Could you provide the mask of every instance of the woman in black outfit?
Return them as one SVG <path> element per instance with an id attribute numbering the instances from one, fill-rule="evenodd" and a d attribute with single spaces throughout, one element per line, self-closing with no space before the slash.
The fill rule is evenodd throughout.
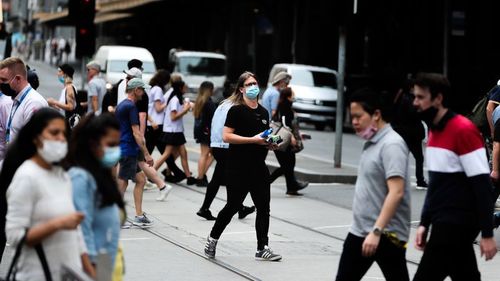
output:
<path id="1" fill-rule="evenodd" d="M 235 92 L 229 99 L 234 104 L 229 110 L 223 130 L 223 140 L 230 144 L 227 157 L 226 169 L 227 185 L 227 203 L 218 215 L 215 223 L 207 240 L 205 248 L 205 255 L 210 258 L 214 258 L 215 256 L 217 242 L 225 228 L 229 223 L 234 215 L 239 211 L 246 196 L 249 191 L 257 210 L 255 227 L 257 235 L 257 251 L 254 258 L 258 260 L 277 261 L 281 259 L 281 255 L 275 254 L 268 246 L 269 215 L 270 209 L 270 195 L 269 172 L 265 162 L 269 145 L 261 135 L 269 126 L 269 117 L 267 111 L 258 102 L 259 87 L 255 75 L 249 72 L 245 72 L 239 77 Z"/>
<path id="2" fill-rule="evenodd" d="M 287 195 L 296 196 L 302 196 L 302 194 L 297 191 L 309 186 L 307 182 L 298 181 L 295 176 L 294 171 L 296 161 L 295 152 L 291 150 L 297 143 L 295 137 L 292 136 L 291 142 L 286 151 L 275 150 L 274 153 L 280 165 L 280 167 L 273 171 L 270 177 L 270 183 L 274 182 L 278 177 L 284 174 L 286 179 Z M 272 120 L 282 122 L 284 117 L 286 126 L 292 129 L 292 124 L 296 122 L 295 113 L 292 108 L 293 98 L 293 91 L 289 86 L 280 91 L 280 95 L 276 112 L 272 118 Z"/>

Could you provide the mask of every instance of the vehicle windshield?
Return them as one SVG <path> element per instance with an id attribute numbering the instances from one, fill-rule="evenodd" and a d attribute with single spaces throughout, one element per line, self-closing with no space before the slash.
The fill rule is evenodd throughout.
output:
<path id="1" fill-rule="evenodd" d="M 225 75 L 225 60 L 217 58 L 197 57 L 178 57 L 178 68 L 179 72 L 185 74 L 207 76 L 221 76 Z"/>
<path id="2" fill-rule="evenodd" d="M 337 89 L 337 82 L 335 74 L 326 72 L 313 71 L 304 69 L 297 70 L 293 70 L 291 84 L 300 86 L 315 87 L 326 88 Z"/>
<path id="3" fill-rule="evenodd" d="M 108 61 L 107 70 L 109 72 L 122 72 L 128 68 L 127 63 L 129 62 L 126 60 L 110 60 L 112 61 Z M 143 62 L 143 74 L 153 74 L 156 72 L 155 67 L 153 62 L 149 62 L 145 61 L 147 62 Z"/>

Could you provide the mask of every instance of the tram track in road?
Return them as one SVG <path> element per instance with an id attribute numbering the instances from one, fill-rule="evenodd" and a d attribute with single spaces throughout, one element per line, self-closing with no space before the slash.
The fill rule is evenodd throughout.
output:
<path id="1" fill-rule="evenodd" d="M 345 237 L 341 237 L 324 232 L 302 224 L 291 221 L 290 220 L 273 215 L 270 215 L 270 218 L 274 219 L 287 224 L 300 228 L 304 230 L 330 238 L 341 242 L 345 242 Z M 200 194 L 205 195 L 205 189 L 201 190 L 194 188 L 185 184 L 180 183 L 176 183 L 176 184 L 189 190 Z M 317 198 L 313 198 L 305 197 L 311 200 L 315 200 L 329 205 L 346 209 L 345 207 L 336 205 L 324 200 L 318 200 Z M 419 265 L 419 262 L 407 259 L 407 263 L 417 266 Z M 216 195 L 215 199 L 223 202 L 228 202 L 224 199 L 217 196 Z M 199 251 L 194 251 L 192 252 L 198 255 L 204 257 L 204 255 L 200 254 Z M 260 280 L 258 279 L 248 279 L 251 280 Z M 157 234 L 151 233 L 155 235 Z M 215 261 L 217 260 L 212 260 Z M 222 263 L 225 264 L 227 263 Z"/>

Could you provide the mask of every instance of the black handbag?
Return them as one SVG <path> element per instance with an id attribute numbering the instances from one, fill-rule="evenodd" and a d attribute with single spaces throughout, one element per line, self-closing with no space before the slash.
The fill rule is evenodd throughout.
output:
<path id="1" fill-rule="evenodd" d="M 16 279 L 17 267 L 16 269 L 17 262 L 21 254 L 22 248 L 25 243 L 26 238 L 28 231 L 27 229 L 24 235 L 17 245 L 16 250 L 10 265 L 7 275 L 4 279 L 0 277 L 0 281 L 15 281 Z M 46 281 L 52 281 L 52 277 L 46 258 L 41 242 L 34 247 L 41 262 L 45 277 Z"/>

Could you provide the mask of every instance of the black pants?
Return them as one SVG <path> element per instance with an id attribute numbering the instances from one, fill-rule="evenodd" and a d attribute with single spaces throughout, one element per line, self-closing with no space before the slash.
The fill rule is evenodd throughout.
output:
<path id="1" fill-rule="evenodd" d="M 249 192 L 256 208 L 257 215 L 255 225 L 257 237 L 257 249 L 261 251 L 268 242 L 269 219 L 270 207 L 270 195 L 269 172 L 265 165 L 261 167 L 255 167 L 251 174 L 246 171 L 242 171 L 234 172 L 226 170 L 227 190 L 227 203 L 219 213 L 210 234 L 211 238 L 219 239 L 222 233 L 231 220 L 234 215 L 240 210 L 247 193 Z"/>
<path id="2" fill-rule="evenodd" d="M 433 225 L 431 233 L 421 260 L 413 281 L 442 281 L 449 275 L 453 281 L 474 281 L 481 280 L 473 247 L 473 242 L 480 231 L 472 229 L 464 229 L 463 227 L 447 225 Z"/>
<path id="3" fill-rule="evenodd" d="M 225 169 L 225 165 L 227 154 L 228 149 L 220 148 L 212 148 L 211 152 L 214 157 L 216 161 L 215 169 L 210 182 L 207 187 L 205 196 L 204 201 L 201 208 L 204 209 L 209 209 L 219 189 L 220 185 L 225 185 L 224 179 Z"/>
<path id="4" fill-rule="evenodd" d="M 164 152 L 165 148 L 166 145 L 160 139 L 163 131 L 162 127 L 164 126 L 160 124 L 156 130 L 151 126 L 147 126 L 146 129 L 145 136 L 146 142 L 146 146 L 149 153 L 152 154 L 153 151 L 155 147 L 157 148 L 160 153 L 160 154 Z"/>
<path id="5" fill-rule="evenodd" d="M 375 261 L 377 262 L 387 281 L 409 281 L 409 276 L 407 268 L 405 255 L 406 251 L 403 247 L 396 245 L 392 242 L 384 235 L 382 235 L 376 252 L 373 256 L 369 257 L 362 256 L 362 245 L 364 241 L 365 237 L 359 237 L 349 233 L 344 243 L 343 250 L 339 264 L 336 280 L 339 281 L 348 281 L 361 280 L 364 275 Z"/>
<path id="6" fill-rule="evenodd" d="M 416 171 L 417 184 L 419 184 L 425 181 L 425 179 L 423 169 L 424 155 L 423 157 L 422 141 L 420 140 L 411 140 L 406 142 L 409 149 L 415 159 Z"/>
<path id="7" fill-rule="evenodd" d="M 274 182 L 279 176 L 284 175 L 286 180 L 287 191 L 292 191 L 297 190 L 297 181 L 294 172 L 296 161 L 296 157 L 295 153 L 290 150 L 282 151 L 275 150 L 274 152 L 277 159 L 280 165 L 280 167 L 273 171 L 270 177 L 270 183 Z"/>

